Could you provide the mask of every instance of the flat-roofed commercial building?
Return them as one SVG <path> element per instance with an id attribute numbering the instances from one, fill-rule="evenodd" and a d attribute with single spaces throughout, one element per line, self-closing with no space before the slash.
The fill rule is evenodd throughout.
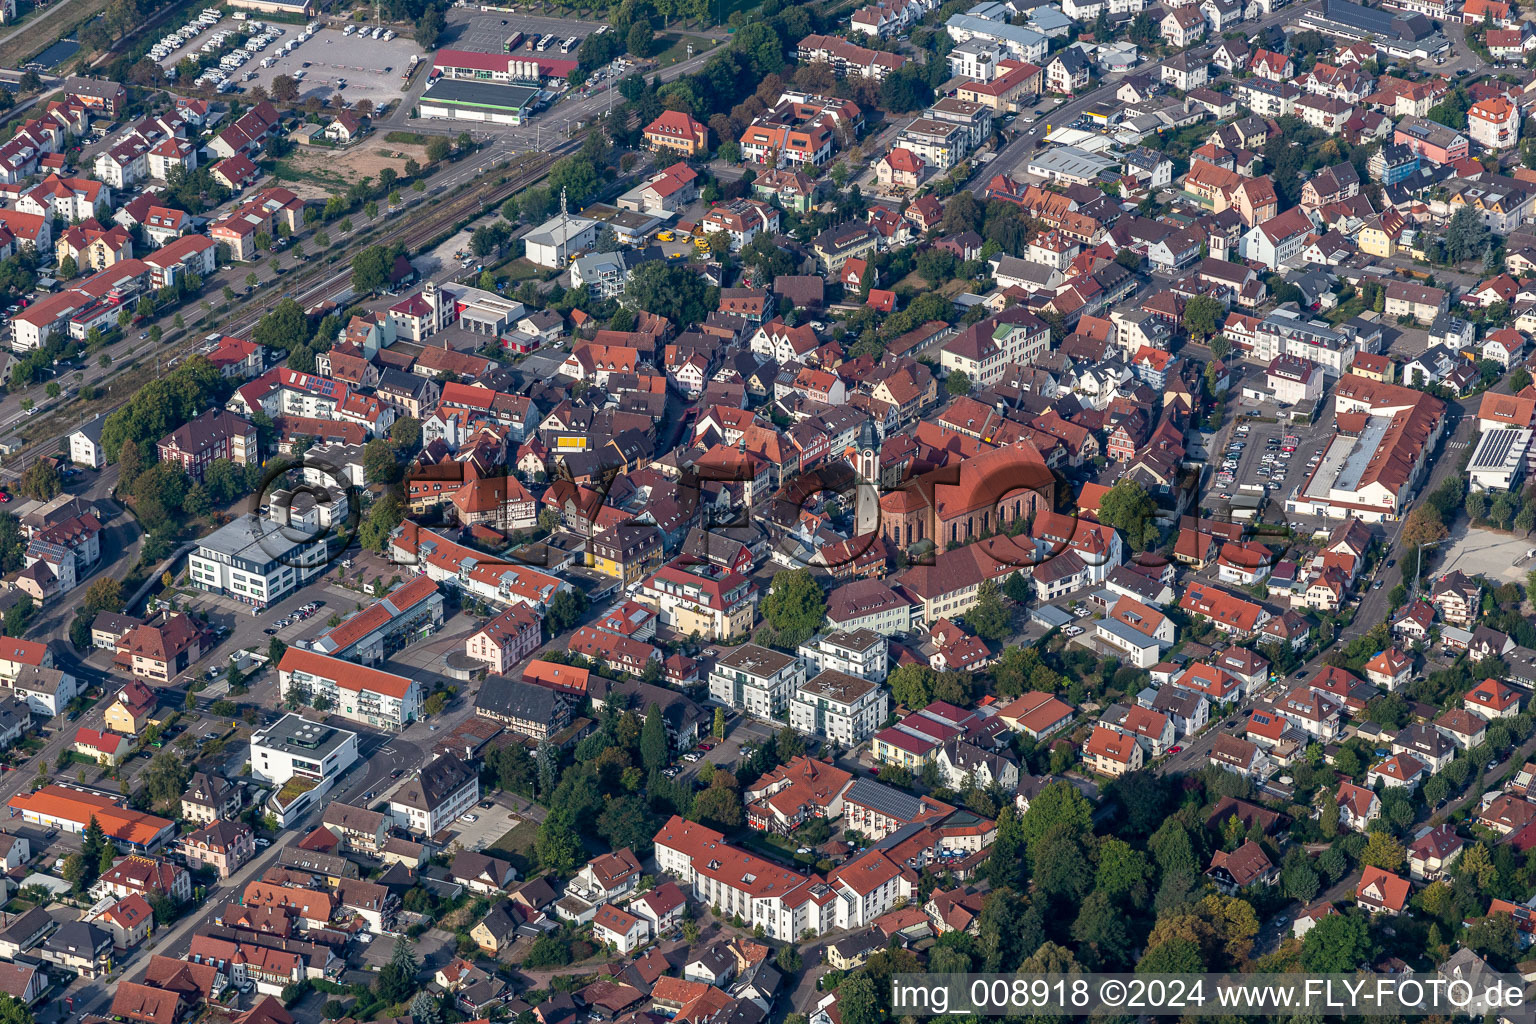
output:
<path id="1" fill-rule="evenodd" d="M 358 734 L 315 722 L 295 714 L 289 714 L 252 735 L 251 743 L 251 768 L 253 777 L 270 785 L 281 786 L 297 777 L 327 788 L 358 760 Z"/>
<path id="2" fill-rule="evenodd" d="M 285 527 L 247 512 L 199 541 L 197 549 L 189 555 L 189 577 L 195 587 L 261 608 L 267 607 L 324 572 L 327 566 L 328 546 L 326 537 L 300 527 Z"/>
<path id="3" fill-rule="evenodd" d="M 1515 491 L 1529 468 L 1534 433 L 1530 430 L 1505 429 L 1485 431 L 1481 434 L 1468 465 L 1469 486 L 1475 491 Z"/>
<path id="4" fill-rule="evenodd" d="M 519 125 L 532 114 L 539 90 L 532 86 L 443 78 L 432 84 L 419 100 L 419 109 L 421 117 L 467 120 L 509 125 Z"/>

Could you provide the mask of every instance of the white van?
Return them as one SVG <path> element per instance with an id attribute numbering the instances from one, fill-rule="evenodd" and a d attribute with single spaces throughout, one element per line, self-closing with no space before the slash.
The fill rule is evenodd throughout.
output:
<path id="1" fill-rule="evenodd" d="M 344 27 L 343 32 L 343 36 L 349 36 L 353 35 L 355 28 L 353 25 L 349 24 Z"/>

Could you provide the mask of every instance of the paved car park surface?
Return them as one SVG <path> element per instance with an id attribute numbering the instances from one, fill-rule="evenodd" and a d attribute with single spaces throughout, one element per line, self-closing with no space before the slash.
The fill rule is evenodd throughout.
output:
<path id="1" fill-rule="evenodd" d="M 259 59 L 254 59 L 233 76 L 238 81 L 248 72 L 255 72 L 257 77 L 250 81 L 239 81 L 240 87 L 248 89 L 259 83 L 270 90 L 273 79 L 281 75 L 297 76 L 301 70 L 305 75 L 299 84 L 300 96 L 328 97 L 339 90 L 350 104 L 366 98 L 378 106 L 399 100 L 406 85 L 402 76 L 412 57 L 423 53 L 421 49 L 409 36 L 400 36 L 388 41 L 371 38 L 371 30 L 347 36 L 340 28 L 325 28 L 289 53 L 277 58 L 274 66 L 262 69 Z M 259 57 L 274 57 L 278 47 L 272 46 Z M 422 74 L 429 68 L 431 62 L 424 60 Z"/>
<path id="2" fill-rule="evenodd" d="M 555 39 L 541 55 L 548 58 L 574 60 L 581 41 L 602 27 L 604 23 L 536 16 L 530 14 L 470 11 L 466 9 L 455 9 L 449 13 L 447 26 L 442 34 L 440 45 L 447 48 L 497 53 L 504 52 L 504 42 L 515 32 L 522 32 L 525 36 L 554 34 Z M 572 36 L 578 37 L 569 52 L 561 53 L 559 43 Z M 533 55 L 538 53 L 524 41 L 515 52 L 519 55 Z"/>
<path id="3" fill-rule="evenodd" d="M 1309 462 L 1325 445 L 1330 431 L 1322 424 L 1295 424 L 1262 422 L 1253 418 L 1243 418 L 1223 445 L 1212 447 L 1209 453 L 1211 463 L 1217 470 L 1208 489 L 1208 506 L 1243 493 L 1256 495 L 1267 491 L 1273 501 L 1281 502 L 1304 482 L 1313 467 Z M 1243 444 L 1241 451 L 1234 454 L 1231 446 Z M 1238 463 L 1235 468 L 1229 468 L 1234 460 Z M 1294 447 L 1288 454 L 1285 447 Z"/>

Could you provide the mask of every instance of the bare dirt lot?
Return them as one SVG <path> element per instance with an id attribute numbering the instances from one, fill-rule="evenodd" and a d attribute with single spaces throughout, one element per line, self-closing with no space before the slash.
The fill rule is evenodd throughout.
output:
<path id="1" fill-rule="evenodd" d="M 349 148 L 333 149 L 324 147 L 296 146 L 290 155 L 278 163 L 276 176 L 297 195 L 304 199 L 325 198 L 365 177 L 377 179 L 381 170 L 387 167 L 404 176 L 406 160 L 414 159 L 420 164 L 426 164 L 425 146 L 384 142 L 382 135 L 374 135 Z"/>

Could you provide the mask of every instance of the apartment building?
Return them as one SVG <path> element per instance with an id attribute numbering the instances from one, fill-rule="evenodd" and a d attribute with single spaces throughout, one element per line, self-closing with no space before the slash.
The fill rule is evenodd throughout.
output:
<path id="1" fill-rule="evenodd" d="M 289 646 L 278 666 L 281 695 L 285 702 L 295 692 L 307 704 L 324 697 L 330 713 L 377 728 L 399 731 L 420 717 L 423 697 L 421 684 L 415 680 L 370 668 L 325 654 Z"/>
<path id="2" fill-rule="evenodd" d="M 742 710 L 758 718 L 771 719 L 784 713 L 806 678 L 806 667 L 794 656 L 749 643 L 734 648 L 717 661 L 709 677 L 710 699 L 725 705 Z"/>
<path id="3" fill-rule="evenodd" d="M 873 735 L 888 714 L 889 700 L 887 692 L 877 683 L 834 670 L 825 670 L 799 686 L 790 704 L 790 726 L 796 730 L 847 747 L 856 746 Z"/>
<path id="4" fill-rule="evenodd" d="M 859 629 L 852 631 L 841 631 L 815 636 L 800 646 L 798 653 L 808 666 L 808 673 L 814 671 L 834 670 L 874 682 L 882 682 L 888 674 L 888 641 L 884 635 L 869 629 Z"/>
<path id="5" fill-rule="evenodd" d="M 748 578 L 713 565 L 687 564 L 676 561 L 662 567 L 645 580 L 637 600 L 657 612 L 660 622 L 684 636 L 697 632 L 701 637 L 711 640 L 727 640 L 750 632 L 758 597 L 756 585 Z"/>

